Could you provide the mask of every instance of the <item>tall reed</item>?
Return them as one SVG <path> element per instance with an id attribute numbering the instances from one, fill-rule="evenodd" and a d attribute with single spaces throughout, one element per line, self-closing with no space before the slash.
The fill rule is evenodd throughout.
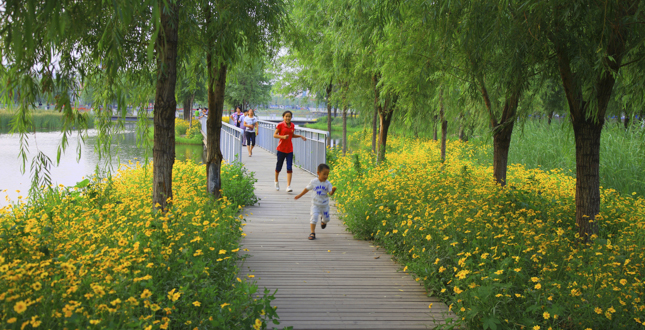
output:
<path id="1" fill-rule="evenodd" d="M 52 130 L 63 128 L 63 114 L 52 110 L 42 110 L 36 109 L 32 114 L 33 125 L 29 130 L 48 129 Z M 0 130 L 7 131 L 11 129 L 11 121 L 14 117 L 14 112 L 4 109 L 0 109 Z M 94 121 L 91 115 L 88 121 L 88 128 L 94 128 Z"/>
<path id="2" fill-rule="evenodd" d="M 550 125 L 543 121 L 531 120 L 516 127 L 513 134 L 509 154 L 509 164 L 522 164 L 528 168 L 540 168 L 544 170 L 563 169 L 563 172 L 575 177 L 575 145 L 573 131 L 569 123 L 555 121 Z M 613 125 L 606 125 L 603 131 L 601 139 L 600 162 L 600 184 L 607 188 L 612 188 L 624 194 L 630 194 L 634 192 L 641 196 L 645 196 L 645 130 L 637 126 L 627 129 Z M 492 137 L 479 137 L 471 141 L 474 158 L 477 163 L 484 165 L 492 165 L 493 157 Z"/>

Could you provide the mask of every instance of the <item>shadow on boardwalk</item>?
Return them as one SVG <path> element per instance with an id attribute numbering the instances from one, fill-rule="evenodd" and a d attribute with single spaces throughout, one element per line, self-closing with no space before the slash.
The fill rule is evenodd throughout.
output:
<path id="1" fill-rule="evenodd" d="M 292 198 L 302 191 L 313 175 L 294 167 L 292 186 L 294 192 L 286 193 L 286 168 L 280 175 L 280 192 L 274 189 L 275 156 L 257 147 L 250 159 L 244 150 L 243 160 L 247 168 L 256 173 L 256 193 L 260 200 L 258 205 L 245 208 L 247 222 L 242 247 L 248 249 L 250 255 L 242 265 L 242 275 L 254 274 L 261 293 L 264 286 L 272 291 L 278 290 L 273 305 L 277 307 L 281 327 L 291 326 L 295 329 L 422 329 L 433 328 L 455 314 L 448 313 L 448 307 L 436 298 L 427 296 L 423 287 L 408 274 L 402 272 L 386 253 L 369 242 L 354 239 L 339 220 L 332 205 L 332 219 L 326 229 L 316 228 L 317 240 L 308 241 L 311 197 L 310 193 L 297 201 Z"/>

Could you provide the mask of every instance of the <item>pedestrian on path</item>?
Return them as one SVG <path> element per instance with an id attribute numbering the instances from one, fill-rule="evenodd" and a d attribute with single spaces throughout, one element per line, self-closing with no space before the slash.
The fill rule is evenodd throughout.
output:
<path id="1" fill-rule="evenodd" d="M 329 175 L 330 169 L 328 165 L 323 163 L 318 166 L 317 171 L 318 177 L 311 180 L 310 182 L 300 194 L 293 198 L 297 200 L 311 190 L 315 191 L 314 192 L 312 197 L 310 226 L 311 232 L 308 238 L 310 240 L 315 240 L 315 229 L 319 218 L 322 218 L 321 225 L 321 229 L 325 229 L 330 219 L 330 215 L 329 196 L 333 195 L 336 189 L 327 179 Z"/>
<path id="2" fill-rule="evenodd" d="M 231 117 L 233 121 L 235 126 L 239 128 L 241 126 L 241 122 L 243 115 L 240 107 L 236 107 L 236 111 Z"/>
<path id="3" fill-rule="evenodd" d="M 248 115 L 248 110 L 244 110 L 241 119 L 240 126 L 239 126 L 242 130 L 243 132 L 241 137 L 243 146 L 247 146 L 247 142 L 246 135 L 243 133 L 247 130 L 245 130 L 244 122 L 246 118 Z"/>
<path id="4" fill-rule="evenodd" d="M 256 141 L 256 137 L 258 126 L 259 126 L 257 117 L 254 116 L 254 110 L 251 108 L 248 112 L 248 116 L 245 117 L 243 123 L 245 130 L 245 134 L 248 153 L 249 157 L 253 156 L 252 155 L 252 151 L 255 145 Z"/>
<path id="5" fill-rule="evenodd" d="M 292 177 L 293 146 L 292 142 L 292 138 L 301 138 L 306 142 L 306 137 L 295 134 L 295 126 L 291 121 L 293 115 L 291 111 L 285 111 L 282 115 L 284 121 L 277 125 L 273 137 L 280 139 L 277 148 L 277 162 L 275 172 L 275 190 L 280 191 L 278 177 L 286 158 L 287 164 L 287 192 L 291 192 L 293 191 L 290 186 Z"/>

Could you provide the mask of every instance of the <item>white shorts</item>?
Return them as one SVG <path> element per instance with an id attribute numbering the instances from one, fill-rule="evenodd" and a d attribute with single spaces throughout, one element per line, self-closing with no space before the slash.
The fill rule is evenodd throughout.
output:
<path id="1" fill-rule="evenodd" d="M 310 223 L 313 224 L 317 224 L 319 218 L 322 217 L 322 222 L 327 224 L 330 220 L 330 209 L 328 204 L 326 205 L 316 205 L 312 204 L 311 207 L 311 218 Z"/>

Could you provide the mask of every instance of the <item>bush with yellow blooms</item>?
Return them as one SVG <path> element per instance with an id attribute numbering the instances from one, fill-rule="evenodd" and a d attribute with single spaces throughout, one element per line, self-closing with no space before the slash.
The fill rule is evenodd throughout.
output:
<path id="1" fill-rule="evenodd" d="M 256 202 L 247 195 L 234 195 L 242 191 L 253 190 L 254 177 L 238 164 L 224 164 L 222 171 L 225 197 L 215 202 L 205 189 L 205 166 L 176 160 L 173 171 L 173 198 L 166 213 L 151 209 L 152 166 L 144 167 L 138 164 L 123 165 L 113 179 L 87 179 L 72 187 L 55 188 L 45 192 L 27 204 L 15 204 L 0 209 L 0 329 L 48 329 L 252 329 L 259 325 L 263 328 L 278 317 L 270 304 L 273 297 L 268 291 L 257 293 L 255 283 L 238 278 L 239 240 L 243 235 L 243 217 L 238 214 L 243 205 Z"/>
<path id="2" fill-rule="evenodd" d="M 600 232 L 587 245 L 578 239 L 575 218 L 575 179 L 559 170 L 544 171 L 513 164 L 508 167 L 508 184 L 503 188 L 494 182 L 492 167 L 476 165 L 472 160 L 473 148 L 461 141 L 448 141 L 446 162 L 441 163 L 439 142 L 392 137 L 388 141 L 386 160 L 378 164 L 369 149 L 370 139 L 357 134 L 352 137 L 360 147 L 343 157 L 336 148 L 329 151 L 332 167 L 330 179 L 339 189 L 335 195 L 337 208 L 344 222 L 357 237 L 371 240 L 390 253 L 433 295 L 440 297 L 458 316 L 456 324 L 472 329 L 644 329 L 645 316 L 645 199 L 601 188 L 601 213 L 597 216 Z"/>

